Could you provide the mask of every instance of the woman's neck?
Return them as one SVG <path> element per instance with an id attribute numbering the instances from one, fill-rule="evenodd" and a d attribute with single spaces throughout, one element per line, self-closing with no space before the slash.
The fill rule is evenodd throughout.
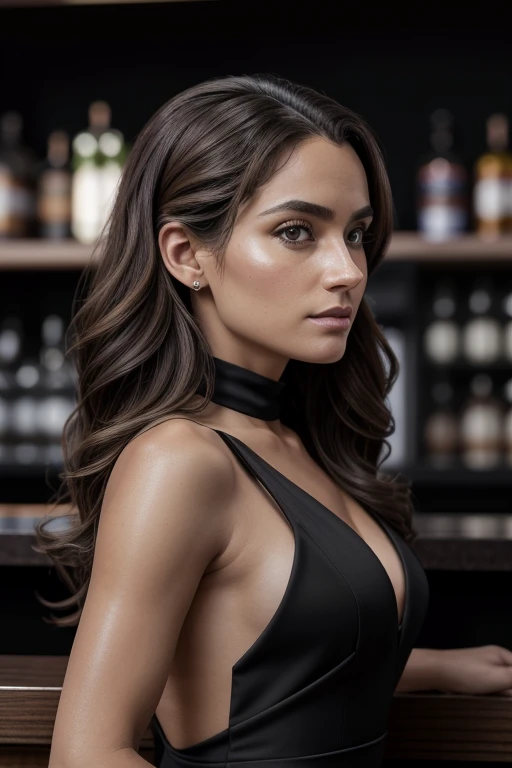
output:
<path id="1" fill-rule="evenodd" d="M 214 384 L 208 408 L 211 413 L 211 404 L 229 412 L 228 416 L 217 413 L 223 419 L 228 417 L 230 425 L 236 423 L 258 429 L 263 428 L 268 424 L 280 425 L 280 414 L 284 391 L 286 387 L 286 381 L 284 377 L 277 381 L 244 367 L 214 356 Z M 204 377 L 195 394 L 205 397 L 206 392 L 206 382 Z"/>

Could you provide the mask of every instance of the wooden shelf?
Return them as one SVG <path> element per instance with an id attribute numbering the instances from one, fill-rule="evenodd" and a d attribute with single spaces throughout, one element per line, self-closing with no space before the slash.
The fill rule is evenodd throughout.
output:
<path id="1" fill-rule="evenodd" d="M 470 234 L 463 236 L 456 240 L 439 243 L 430 243 L 421 238 L 417 233 L 399 231 L 394 233 L 385 261 L 424 262 L 437 263 L 441 261 L 458 262 L 480 262 L 512 260 L 512 235 L 504 236 L 498 240 L 489 241 Z M 21 270 L 82 269 L 91 262 L 93 246 L 78 243 L 71 239 L 63 241 L 39 240 L 35 239 L 13 240 L 3 239 L 0 243 L 0 270 Z"/>
<path id="2" fill-rule="evenodd" d="M 512 260 L 512 235 L 505 235 L 498 239 L 488 240 L 473 234 L 466 234 L 456 239 L 439 243 L 432 243 L 427 241 L 414 232 L 396 231 L 394 235 L 388 252 L 386 256 L 386 261 L 418 261 L 427 262 L 450 261 L 468 261 L 485 262 L 489 260 L 498 261 Z"/>
<path id="3" fill-rule="evenodd" d="M 48 504 L 37 503 L 27 504 L 4 503 L 0 505 L 0 526 L 3 519 L 41 518 L 49 514 L 55 517 L 59 517 L 70 513 L 70 506 L 62 504 L 56 506 Z"/>
<path id="4" fill-rule="evenodd" d="M 23 240 L 0 240 L 0 269 L 7 270 L 20 270 L 82 269 L 91 261 L 92 247 L 78 243 L 73 240 L 54 241 L 48 240 L 27 239 Z"/>

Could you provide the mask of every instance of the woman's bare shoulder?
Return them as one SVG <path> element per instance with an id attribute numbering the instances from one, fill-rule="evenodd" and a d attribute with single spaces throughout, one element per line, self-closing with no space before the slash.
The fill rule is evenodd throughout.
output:
<path id="1" fill-rule="evenodd" d="M 186 440 L 188 444 L 199 446 L 204 444 L 211 445 L 220 449 L 220 453 L 227 455 L 222 448 L 223 442 L 216 434 L 214 429 L 202 423 L 198 420 L 178 414 L 162 417 L 144 426 L 131 440 L 129 445 L 146 446 L 153 444 L 162 448 L 175 446 L 177 440 Z"/>
<path id="2" fill-rule="evenodd" d="M 118 458 L 112 475 L 131 479 L 130 483 L 136 481 L 136 476 L 155 482 L 164 493 L 167 487 L 165 477 L 161 477 L 160 470 L 164 470 L 171 484 L 175 483 L 177 477 L 202 487 L 204 494 L 213 501 L 217 498 L 225 501 L 234 490 L 235 484 L 235 471 L 231 455 L 225 444 L 214 430 L 191 419 L 177 416 L 172 416 L 153 424 L 149 425 L 128 442 Z"/>

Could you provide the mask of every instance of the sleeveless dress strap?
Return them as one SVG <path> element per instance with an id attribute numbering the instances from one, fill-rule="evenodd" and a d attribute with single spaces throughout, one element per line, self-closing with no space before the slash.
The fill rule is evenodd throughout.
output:
<path id="1" fill-rule="evenodd" d="M 217 433 L 225 443 L 239 459 L 250 475 L 260 482 L 270 495 L 277 503 L 288 522 L 293 526 L 294 521 L 289 513 L 293 507 L 290 503 L 290 498 L 286 496 L 286 489 L 284 488 L 281 480 L 273 474 L 272 467 L 261 460 L 256 453 L 250 450 L 244 443 L 234 436 L 223 431 L 209 426 L 185 417 L 172 417 L 176 420 L 186 420 Z"/>
<path id="2" fill-rule="evenodd" d="M 276 502 L 290 524 L 293 525 L 290 513 L 291 507 L 289 501 L 282 491 L 282 488 L 268 467 L 258 461 L 256 454 L 250 454 L 243 443 L 233 436 L 222 431 L 214 429 L 240 460 L 249 473 L 259 481 Z"/>

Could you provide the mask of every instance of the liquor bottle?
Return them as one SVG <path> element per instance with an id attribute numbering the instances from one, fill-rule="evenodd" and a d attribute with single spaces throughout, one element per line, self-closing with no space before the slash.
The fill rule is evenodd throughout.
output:
<path id="1" fill-rule="evenodd" d="M 459 355 L 460 337 L 459 327 L 454 318 L 457 308 L 455 288 L 451 280 L 441 280 L 435 287 L 431 312 L 431 316 L 428 320 L 423 336 L 424 349 L 428 358 L 437 364 L 448 364 L 454 361 Z"/>
<path id="2" fill-rule="evenodd" d="M 118 186 L 127 154 L 128 150 L 123 134 L 117 129 L 110 128 L 101 135 L 99 139 L 99 147 L 102 159 L 101 172 L 101 192 L 100 209 L 102 214 L 101 221 L 101 226 L 106 226 L 113 207 Z"/>
<path id="3" fill-rule="evenodd" d="M 41 367 L 37 358 L 31 354 L 23 355 L 15 372 L 15 380 L 17 387 L 12 403 L 11 418 L 11 426 L 14 445 L 13 452 L 15 462 L 21 464 L 34 464 L 42 461 L 42 452 L 38 444 L 36 419 L 38 403 L 40 398 Z"/>
<path id="4" fill-rule="evenodd" d="M 69 164 L 69 135 L 64 131 L 57 130 L 49 133 L 46 159 L 38 169 L 37 194 L 37 203 L 38 235 L 44 238 L 62 239 L 69 238 L 71 234 L 71 172 Z"/>
<path id="5" fill-rule="evenodd" d="M 512 231 L 512 203 L 511 199 L 512 175 L 512 154 L 508 149 L 509 136 L 508 138 L 509 127 L 508 118 L 502 114 L 492 114 L 488 119 L 486 125 L 488 151 L 479 158 L 475 165 L 474 205 L 475 227 L 479 235 L 491 239 L 499 237 L 502 233 Z"/>
<path id="6" fill-rule="evenodd" d="M 34 151 L 24 144 L 22 136 L 23 132 L 23 120 L 21 114 L 15 111 L 10 111 L 3 114 L 0 118 L 0 237 L 14 238 L 19 237 L 27 237 L 34 234 L 35 209 L 35 167 L 37 163 L 37 157 Z"/>
<path id="7" fill-rule="evenodd" d="M 76 374 L 73 364 L 65 357 L 65 326 L 63 318 L 57 314 L 49 314 L 43 320 L 41 327 L 41 337 L 42 345 L 39 352 L 39 358 L 42 370 L 42 384 L 46 390 L 71 390 L 75 385 Z"/>
<path id="8" fill-rule="evenodd" d="M 15 372 L 22 353 L 24 339 L 21 319 L 15 315 L 6 316 L 0 325 L 0 464 L 7 464 L 13 461 L 12 450 L 12 424 L 11 417 L 13 396 L 17 387 L 15 379 Z"/>
<path id="9" fill-rule="evenodd" d="M 13 314 L 5 317 L 0 324 L 0 375 L 2 378 L 2 389 L 12 391 L 15 387 L 15 372 L 17 364 L 21 358 L 24 341 L 23 329 L 21 320 L 19 316 Z"/>
<path id="10" fill-rule="evenodd" d="M 417 218 L 418 230 L 424 238 L 433 241 L 447 240 L 461 234 L 467 229 L 469 204 L 468 197 L 468 174 L 459 156 L 454 152 L 454 119 L 452 113 L 445 109 L 437 109 L 431 115 L 430 154 L 422 160 L 416 175 L 417 195 Z"/>
<path id="11" fill-rule="evenodd" d="M 507 410 L 504 421 L 504 444 L 503 448 L 506 462 L 512 467 L 512 378 L 506 382 L 504 389 L 505 399 L 507 403 Z"/>
<path id="12" fill-rule="evenodd" d="M 126 157 L 127 148 L 121 131 L 111 128 L 111 110 L 107 102 L 92 102 L 89 108 L 89 128 L 77 134 L 73 140 L 72 217 L 71 225 L 72 233 L 77 240 L 84 243 L 93 243 L 101 233 L 108 220 L 116 189 Z"/>
<path id="13" fill-rule="evenodd" d="M 470 313 L 468 321 L 464 324 L 462 334 L 462 349 L 467 360 L 476 365 L 481 364 L 491 364 L 499 360 L 502 353 L 503 336 L 502 325 L 494 315 L 495 286 L 489 278 L 480 278 L 475 281 L 469 296 L 468 305 Z"/>
<path id="14" fill-rule="evenodd" d="M 496 398 L 492 396 L 493 386 L 492 379 L 486 374 L 479 374 L 470 379 L 470 395 L 464 404 L 461 415 L 460 424 L 460 434 L 463 460 L 469 468 L 478 470 L 495 468 L 500 463 L 503 437 L 503 419 L 504 415 L 502 403 Z"/>
<path id="15" fill-rule="evenodd" d="M 459 447 L 459 429 L 458 420 L 454 406 L 454 392 L 451 384 L 446 378 L 436 382 L 432 389 L 431 396 L 435 405 L 434 409 L 426 419 L 423 430 L 423 438 L 429 463 L 440 469 L 451 466 L 458 453 Z"/>
<path id="16" fill-rule="evenodd" d="M 503 356 L 505 360 L 512 363 L 512 290 L 509 290 L 503 300 L 502 306 L 505 317 L 503 329 Z"/>

